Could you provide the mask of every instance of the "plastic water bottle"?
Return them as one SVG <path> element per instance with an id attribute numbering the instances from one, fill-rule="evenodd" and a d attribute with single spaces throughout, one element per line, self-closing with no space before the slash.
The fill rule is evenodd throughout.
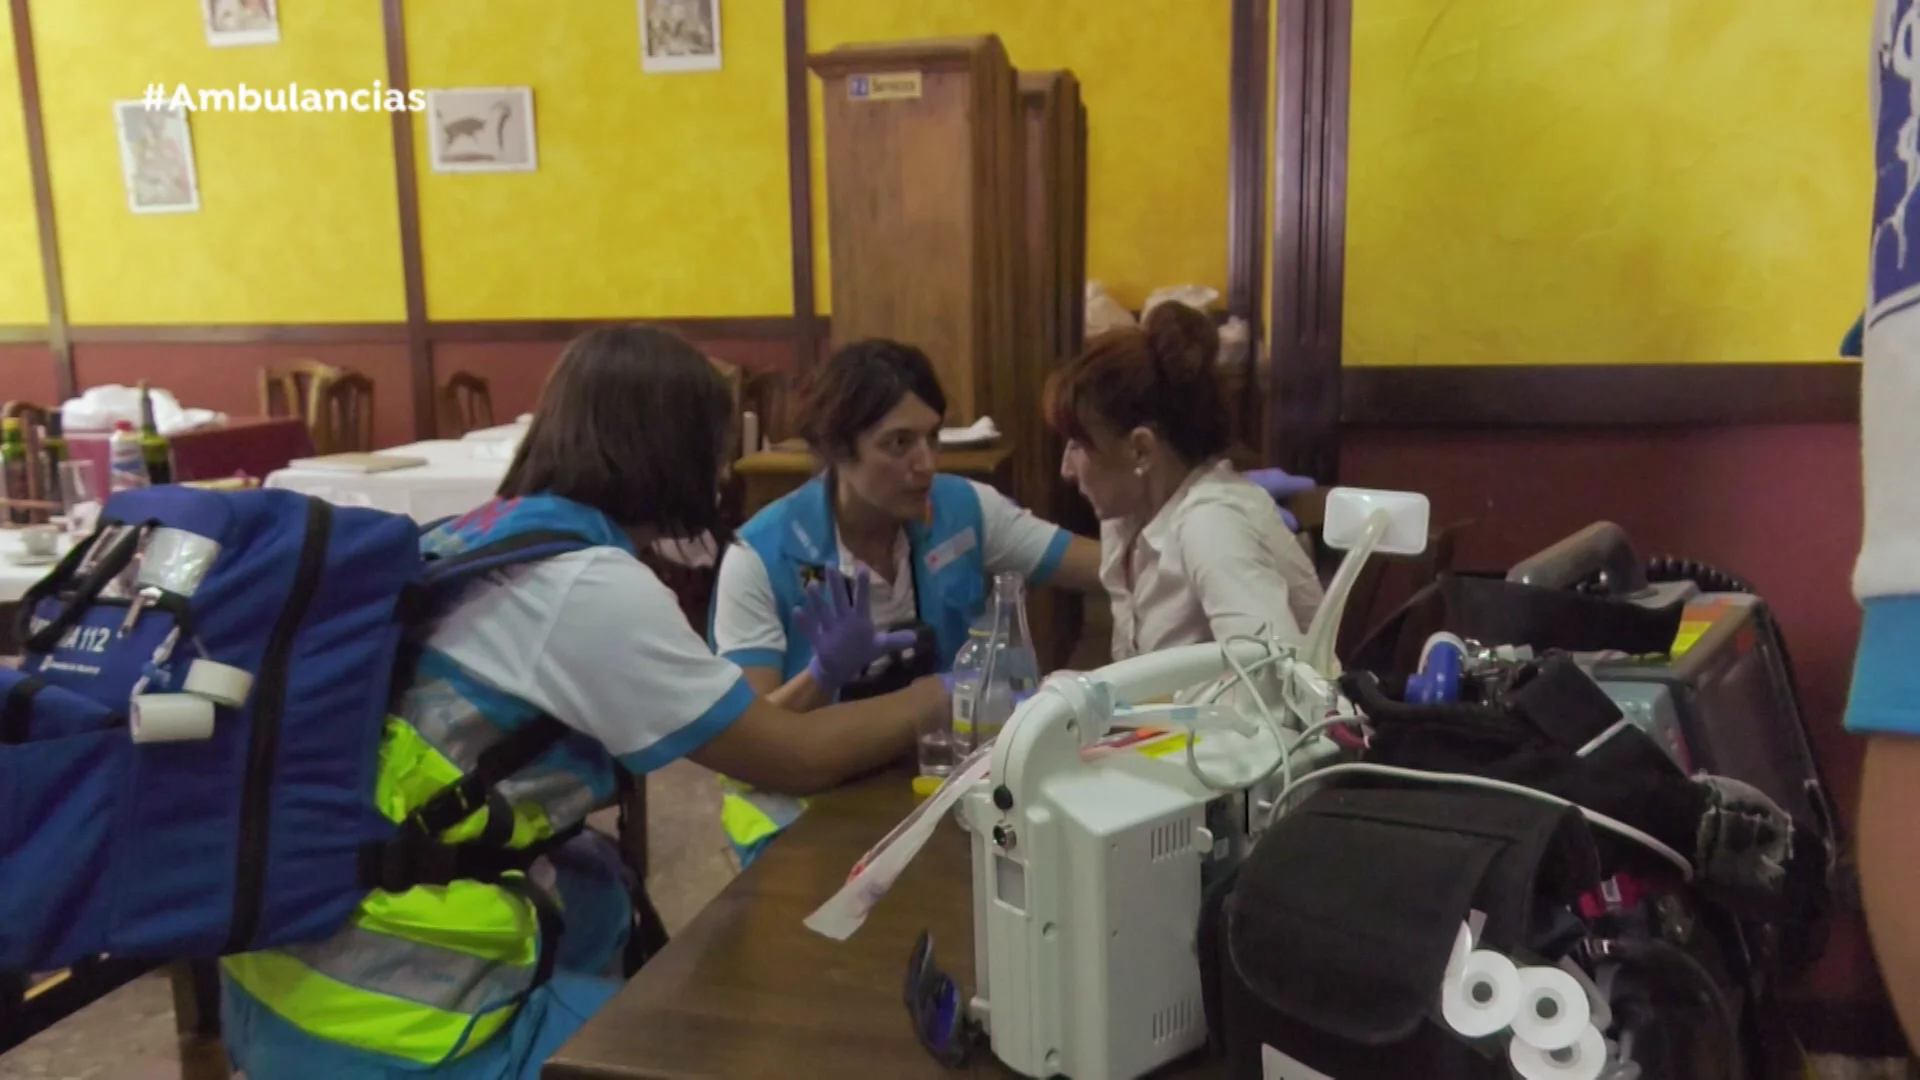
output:
<path id="1" fill-rule="evenodd" d="M 920 734 L 918 759 L 921 775 L 945 776 L 972 749 L 974 712 L 985 664 L 987 645 L 991 629 L 991 616 L 982 616 L 970 629 L 968 640 L 957 653 L 950 673 L 952 677 L 951 713 L 947 724 L 937 730 L 923 729 Z"/>
<path id="2" fill-rule="evenodd" d="M 109 440 L 110 492 L 116 492 L 148 486 L 149 482 L 144 461 L 140 437 L 129 421 L 119 420 Z"/>
<path id="3" fill-rule="evenodd" d="M 1026 612 L 1024 577 L 1005 571 L 995 576 L 991 610 L 992 619 L 979 686 L 973 706 L 974 747 L 998 735 L 1013 713 L 1017 703 L 1038 690 L 1039 670 Z"/>

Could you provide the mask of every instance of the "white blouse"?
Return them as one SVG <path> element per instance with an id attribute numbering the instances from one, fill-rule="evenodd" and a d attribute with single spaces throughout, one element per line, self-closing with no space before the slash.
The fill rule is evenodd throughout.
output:
<path id="1" fill-rule="evenodd" d="M 1302 640 L 1324 593 L 1304 544 L 1287 527 L 1267 491 L 1239 475 L 1227 461 L 1199 465 L 1144 527 L 1122 519 L 1102 523 L 1102 581 L 1112 600 L 1114 630 L 1112 658 L 1118 660 L 1175 646 L 1227 639 L 1235 636 L 1276 634 L 1284 640 Z"/>

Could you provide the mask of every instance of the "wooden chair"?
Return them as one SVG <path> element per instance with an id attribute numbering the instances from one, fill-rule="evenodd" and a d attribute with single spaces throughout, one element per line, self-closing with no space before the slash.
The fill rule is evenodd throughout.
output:
<path id="1" fill-rule="evenodd" d="M 16 400 L 0 405 L 0 419 L 19 419 L 22 423 L 29 463 L 38 463 L 40 459 L 40 442 L 42 433 L 48 424 L 52 409 L 26 401 Z M 47 478 L 43 476 L 40 468 L 31 464 L 27 472 L 27 490 L 19 493 L 4 492 L 6 498 L 37 502 L 58 503 L 59 491 L 45 491 Z M 29 510 L 29 522 L 36 523 L 47 521 L 51 512 L 43 508 Z M 9 515 L 0 513 L 0 522 L 6 521 Z"/>
<path id="2" fill-rule="evenodd" d="M 374 385 L 365 375 L 345 371 L 323 385 L 315 397 L 312 430 L 317 453 L 321 455 L 354 452 L 369 452 L 373 450 L 373 419 Z"/>
<path id="3" fill-rule="evenodd" d="M 299 359 L 282 364 L 263 367 L 259 374 L 260 414 L 267 417 L 290 417 L 302 419 L 319 443 L 318 412 L 319 402 L 327 386 L 347 373 L 347 369 L 326 364 L 310 359 Z"/>
<path id="4" fill-rule="evenodd" d="M 741 389 L 740 410 L 755 412 L 759 420 L 760 434 L 769 443 L 777 442 L 790 434 L 788 383 L 784 374 L 776 371 L 758 371 L 745 374 Z M 757 452 L 758 448 L 743 448 L 743 453 Z"/>
<path id="5" fill-rule="evenodd" d="M 469 372 L 455 372 L 440 389 L 438 405 L 439 416 L 438 427 L 440 436 L 444 438 L 456 438 L 469 432 L 495 426 L 488 381 Z"/>

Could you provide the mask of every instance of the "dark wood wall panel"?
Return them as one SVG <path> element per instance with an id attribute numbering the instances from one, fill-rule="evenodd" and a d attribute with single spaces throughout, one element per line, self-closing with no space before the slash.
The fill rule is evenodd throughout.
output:
<path id="1" fill-rule="evenodd" d="M 1347 109 L 1352 0 L 1275 0 L 1275 113 L 1274 117 L 1269 419 L 1265 434 L 1268 459 L 1296 473 L 1331 483 L 1338 475 L 1346 181 Z"/>
<path id="2" fill-rule="evenodd" d="M 1857 362 L 1820 361 L 1772 364 L 1720 364 L 1362 367 L 1344 369 L 1341 381 L 1341 419 L 1350 426 L 1565 426 L 1569 427 L 1712 426 L 1795 423 L 1853 423 L 1859 418 L 1860 366 Z"/>
<path id="3" fill-rule="evenodd" d="M 59 396 L 64 397 L 74 390 L 75 382 L 56 218 L 52 199 L 50 175 L 38 81 L 37 59 L 28 0 L 10 0 L 9 9 L 23 118 L 23 131 L 32 186 L 47 316 L 46 349 L 53 369 Z"/>

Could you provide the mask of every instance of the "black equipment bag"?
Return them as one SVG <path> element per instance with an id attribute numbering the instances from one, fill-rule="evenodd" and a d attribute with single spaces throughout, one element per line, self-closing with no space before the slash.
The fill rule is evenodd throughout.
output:
<path id="1" fill-rule="evenodd" d="M 1455 1033 L 1440 1016 L 1441 985 L 1460 926 L 1476 913 L 1484 918 L 1477 947 L 1505 954 L 1519 966 L 1552 965 L 1570 957 L 1591 974 L 1606 966 L 1613 1022 L 1604 1035 L 1627 1046 L 1643 1080 L 1747 1080 L 1743 1062 L 1739 980 L 1720 956 L 1704 912 L 1675 892 L 1587 922 L 1576 916 L 1582 897 L 1602 894 L 1603 864 L 1581 814 L 1527 797 L 1466 787 L 1327 788 L 1308 797 L 1264 836 L 1238 871 L 1209 890 L 1199 931 L 1205 1005 L 1213 1051 L 1227 1060 L 1232 1080 L 1509 1080 L 1508 1033 L 1471 1041 Z"/>
<path id="2" fill-rule="evenodd" d="M 1311 796 L 1266 833 L 1236 873 L 1216 884 L 1205 905 L 1201 929 L 1203 982 L 1210 1029 L 1235 1078 L 1263 1078 L 1268 1047 L 1337 1080 L 1398 1079 L 1471 1080 L 1508 1076 L 1506 1060 L 1466 1044 L 1436 1022 L 1442 980 L 1459 928 L 1475 910 L 1484 913 L 1483 946 L 1511 954 L 1527 941 L 1536 893 L 1567 903 L 1598 883 L 1598 860 L 1578 814 L 1522 797 L 1481 791 L 1335 788 Z"/>

